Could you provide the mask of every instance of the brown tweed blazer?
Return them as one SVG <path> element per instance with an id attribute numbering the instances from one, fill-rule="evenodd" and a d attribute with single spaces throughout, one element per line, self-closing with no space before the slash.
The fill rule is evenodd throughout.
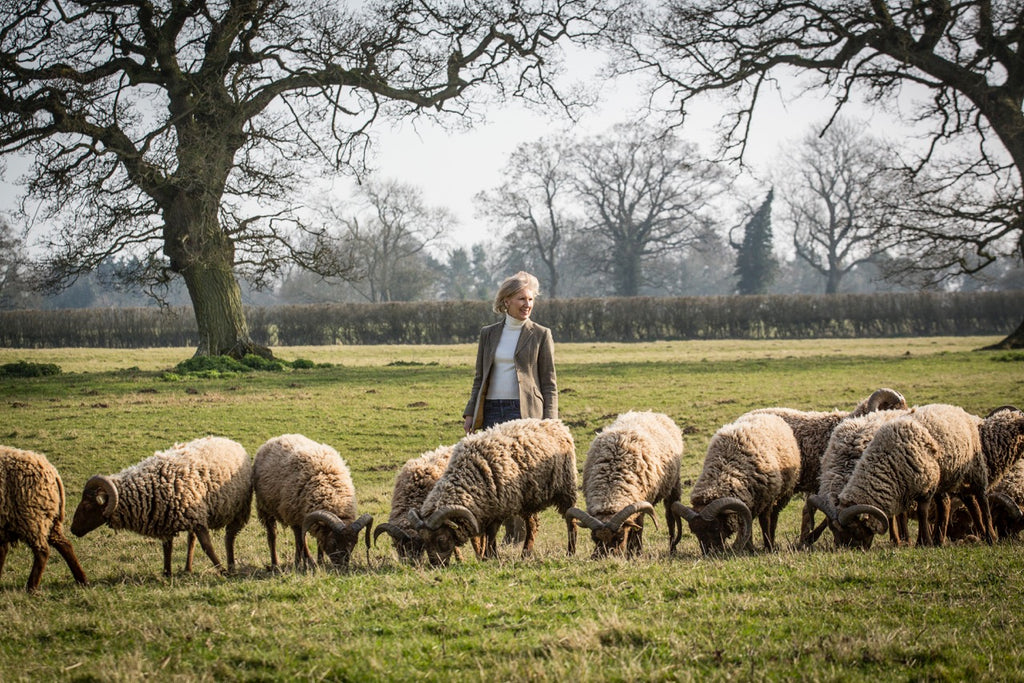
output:
<path id="1" fill-rule="evenodd" d="M 527 319 L 517 344 L 514 357 L 519 387 L 521 414 L 523 418 L 558 418 L 558 394 L 553 349 L 553 338 L 549 329 Z M 475 374 L 470 398 L 462 416 L 474 415 L 474 430 L 483 425 L 483 401 L 486 395 L 496 349 L 505 323 L 503 318 L 500 322 L 482 328 L 477 353 Z"/>

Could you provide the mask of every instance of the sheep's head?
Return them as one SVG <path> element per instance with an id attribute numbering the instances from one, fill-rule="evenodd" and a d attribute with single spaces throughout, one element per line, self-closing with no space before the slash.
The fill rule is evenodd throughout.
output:
<path id="1" fill-rule="evenodd" d="M 404 526 L 389 522 L 377 525 L 373 532 L 374 544 L 382 533 L 387 533 L 390 537 L 400 560 L 413 562 L 420 558 L 424 550 L 424 545 L 418 533 Z"/>
<path id="2" fill-rule="evenodd" d="M 874 392 L 866 399 L 861 404 L 856 407 L 851 416 L 859 416 L 876 411 L 891 410 L 903 410 L 907 408 L 907 404 L 905 399 L 900 392 L 890 388 L 880 388 Z"/>
<path id="3" fill-rule="evenodd" d="M 728 538 L 735 532 L 736 537 L 731 550 L 738 552 L 743 551 L 750 547 L 752 536 L 752 515 L 747 505 L 740 499 L 733 497 L 723 497 L 712 501 L 698 510 L 676 502 L 672 505 L 672 512 L 687 521 L 692 533 L 697 537 L 702 553 L 706 555 L 724 550 Z"/>
<path id="4" fill-rule="evenodd" d="M 101 475 L 95 475 L 89 479 L 85 485 L 80 502 L 75 511 L 71 527 L 72 533 L 76 536 L 81 537 L 107 522 L 110 516 L 118 505 L 118 495 L 117 486 L 111 478 Z"/>
<path id="5" fill-rule="evenodd" d="M 855 504 L 838 510 L 837 525 L 841 531 L 836 538 L 837 543 L 845 546 L 867 550 L 871 545 L 876 534 L 886 534 L 889 529 L 889 523 L 888 516 L 878 507 L 865 504 Z"/>
<path id="6" fill-rule="evenodd" d="M 366 546 L 368 551 L 370 544 L 370 527 L 372 527 L 372 516 L 365 514 L 350 524 L 346 523 L 335 514 L 326 510 L 317 510 L 306 515 L 303 522 L 303 538 L 310 532 L 316 539 L 319 547 L 335 567 L 347 567 L 352 551 L 358 542 L 360 532 L 366 527 Z"/>
<path id="7" fill-rule="evenodd" d="M 868 546 L 862 546 L 862 540 L 856 536 L 839 522 L 839 512 L 829 499 L 816 494 L 807 497 L 807 505 L 813 513 L 815 509 L 820 511 L 825 515 L 828 529 L 832 532 L 835 545 L 839 547 L 851 548 L 856 547 L 870 547 L 871 538 L 867 540 Z M 823 529 L 819 529 L 808 538 L 808 543 L 813 543 Z"/>
<path id="8" fill-rule="evenodd" d="M 410 510 L 408 516 L 423 545 L 430 563 L 434 566 L 447 566 L 458 546 L 465 544 L 470 538 L 480 534 L 479 525 L 473 513 L 465 506 L 451 506 L 437 509 L 427 520 L 423 520 L 416 510 Z"/>
<path id="9" fill-rule="evenodd" d="M 607 520 L 603 521 L 578 508 L 571 508 L 566 513 L 566 520 L 575 519 L 591 530 L 591 536 L 595 545 L 594 554 L 595 558 L 612 554 L 623 554 L 631 534 L 643 529 L 639 521 L 645 513 L 650 515 L 657 527 L 653 505 L 646 500 L 628 505 Z"/>

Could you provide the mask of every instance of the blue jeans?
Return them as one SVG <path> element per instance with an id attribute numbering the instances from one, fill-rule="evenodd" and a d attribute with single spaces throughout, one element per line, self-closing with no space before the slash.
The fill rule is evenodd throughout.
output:
<path id="1" fill-rule="evenodd" d="M 520 405 L 520 401 L 516 399 L 486 400 L 484 401 L 482 430 L 488 428 L 497 424 L 521 418 Z"/>

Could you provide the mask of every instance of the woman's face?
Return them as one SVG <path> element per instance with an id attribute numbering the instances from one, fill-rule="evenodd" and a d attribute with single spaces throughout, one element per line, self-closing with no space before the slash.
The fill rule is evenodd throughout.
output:
<path id="1" fill-rule="evenodd" d="M 519 291 L 510 297 L 506 299 L 507 312 L 513 318 L 523 321 L 527 320 L 532 310 L 534 299 L 534 292 L 528 288 L 524 288 Z"/>

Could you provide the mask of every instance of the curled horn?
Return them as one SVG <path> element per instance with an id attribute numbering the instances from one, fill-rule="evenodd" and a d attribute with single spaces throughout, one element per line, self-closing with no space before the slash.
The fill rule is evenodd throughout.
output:
<path id="1" fill-rule="evenodd" d="M 880 388 L 871 394 L 867 401 L 867 411 L 870 412 L 879 410 L 902 409 L 907 407 L 906 400 L 900 392 L 890 388 Z"/>
<path id="2" fill-rule="evenodd" d="M 437 509 L 425 523 L 426 527 L 432 531 L 437 529 L 443 524 L 460 520 L 465 520 L 469 525 L 471 529 L 470 536 L 476 536 L 480 535 L 479 525 L 473 513 L 467 508 L 459 505 Z"/>
<path id="3" fill-rule="evenodd" d="M 414 539 L 403 529 L 395 524 L 387 523 L 383 523 L 376 526 L 373 532 L 373 541 L 375 546 L 379 534 L 388 533 L 391 538 L 395 541 L 401 541 L 408 542 Z"/>
<path id="4" fill-rule="evenodd" d="M 637 513 L 646 514 L 650 515 L 654 523 L 655 528 L 658 528 L 653 505 L 647 501 L 640 501 L 627 506 L 617 513 L 609 520 L 608 525 L 612 531 L 617 533 L 625 521 Z"/>
<path id="5" fill-rule="evenodd" d="M 671 509 L 674 514 L 688 522 L 691 522 L 700 516 L 700 513 L 678 501 L 677 501 L 672 504 Z"/>
<path id="6" fill-rule="evenodd" d="M 566 520 L 575 519 L 581 522 L 587 528 L 593 531 L 606 527 L 606 523 L 602 522 L 585 511 L 576 507 L 572 507 L 566 512 L 565 516 Z"/>
<path id="7" fill-rule="evenodd" d="M 700 514 L 705 519 L 709 521 L 729 512 L 734 512 L 738 514 L 742 524 L 732 548 L 736 552 L 742 551 L 752 543 L 752 514 L 748 506 L 740 499 L 733 497 L 722 497 L 714 500 L 704 507 Z"/>
<path id="8" fill-rule="evenodd" d="M 105 505 L 102 513 L 104 518 L 108 518 L 118 506 L 119 498 L 117 488 L 112 479 L 103 475 L 95 475 L 86 482 L 85 489 L 98 488 L 106 494 L 108 499 Z"/>
<path id="9" fill-rule="evenodd" d="M 425 523 L 415 509 L 410 509 L 407 513 L 407 517 L 412 524 L 413 525 L 413 529 L 418 530 L 425 528 Z"/>
<path id="10" fill-rule="evenodd" d="M 360 531 L 365 527 L 366 531 L 365 545 L 368 553 L 371 545 L 370 533 L 373 523 L 373 518 L 369 513 L 364 513 L 349 526 L 349 531 L 355 534 L 357 542 Z"/>
<path id="11" fill-rule="evenodd" d="M 988 496 L 990 507 L 998 505 L 1005 509 L 1008 514 L 1012 517 L 1015 524 L 1019 523 L 1024 515 L 1019 506 L 1015 501 L 1004 493 L 1000 492 L 992 492 Z"/>
<path id="12" fill-rule="evenodd" d="M 865 504 L 858 504 L 842 509 L 838 515 L 838 523 L 844 527 L 848 527 L 859 514 L 866 514 L 880 523 L 882 527 L 878 533 L 883 534 L 887 532 L 889 528 L 889 522 L 888 518 L 884 512 L 876 506 Z"/>
<path id="13" fill-rule="evenodd" d="M 813 493 L 806 499 L 809 506 L 822 512 L 827 517 L 830 522 L 838 522 L 838 512 L 828 499 Z"/>
<path id="14" fill-rule="evenodd" d="M 302 530 L 303 537 L 305 537 L 308 531 L 313 524 L 320 523 L 324 524 L 336 532 L 344 531 L 345 526 L 341 519 L 333 513 L 322 509 L 308 513 L 304 518 Z"/>
<path id="15" fill-rule="evenodd" d="M 997 413 L 1001 412 L 1005 410 L 1019 412 L 1021 412 L 1021 410 L 1015 406 L 1011 405 L 1004 405 L 996 408 L 990 411 L 986 418 L 990 418 Z"/>

